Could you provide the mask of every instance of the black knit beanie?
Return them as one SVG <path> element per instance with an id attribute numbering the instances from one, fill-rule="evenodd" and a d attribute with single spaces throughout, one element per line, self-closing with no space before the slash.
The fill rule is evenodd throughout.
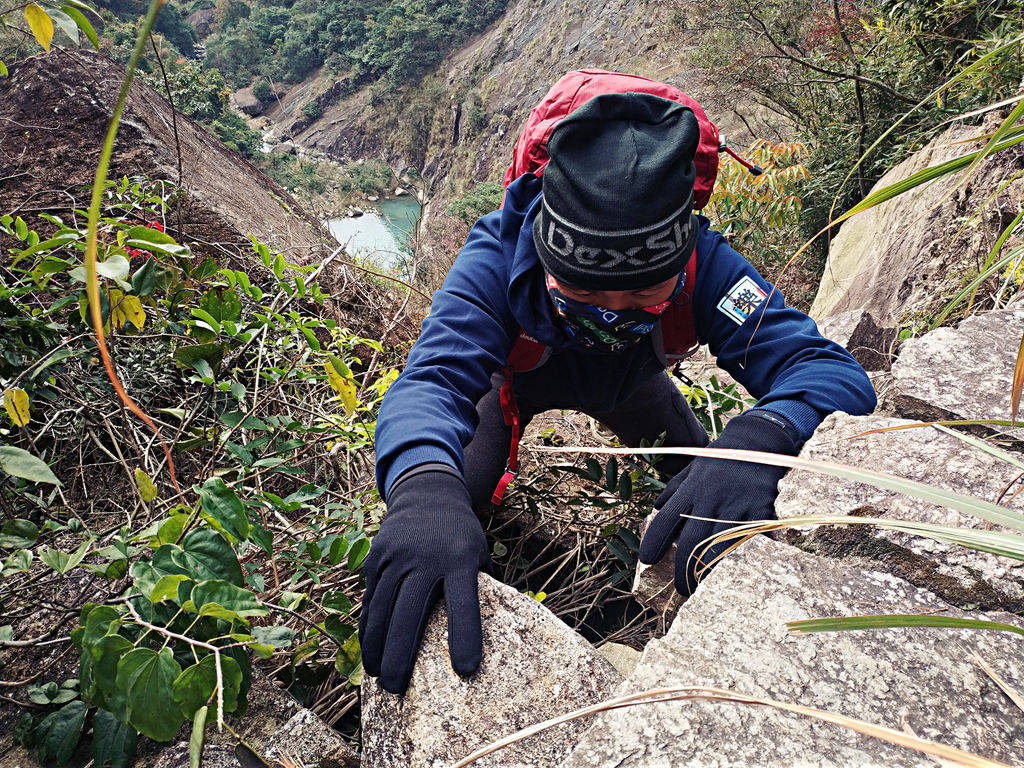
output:
<path id="1" fill-rule="evenodd" d="M 692 213 L 695 172 L 693 160 L 699 140 L 699 126 L 692 110 L 674 101 L 645 93 L 602 94 L 589 100 L 555 126 L 548 141 L 549 162 L 543 174 L 542 205 L 533 225 L 533 239 L 544 268 L 562 283 L 590 290 L 633 290 L 655 285 L 683 272 L 693 250 L 698 229 Z"/>

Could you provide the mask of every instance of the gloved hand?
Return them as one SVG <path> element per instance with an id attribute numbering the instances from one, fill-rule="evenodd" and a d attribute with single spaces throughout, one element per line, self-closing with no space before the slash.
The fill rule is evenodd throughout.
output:
<path id="1" fill-rule="evenodd" d="M 444 471 L 425 471 L 399 481 L 390 494 L 387 514 L 372 542 L 365 564 L 366 586 L 359 623 L 359 633 L 364 670 L 371 676 L 379 676 L 382 688 L 393 693 L 403 693 L 409 684 L 415 659 L 430 613 L 443 592 L 447 606 L 449 650 L 453 670 L 464 676 L 475 673 L 482 656 L 482 631 L 477 587 L 478 571 L 492 569 L 485 534 L 474 513 L 466 485 L 461 478 Z"/>
<path id="2" fill-rule="evenodd" d="M 697 457 L 670 481 L 655 503 L 656 514 L 642 540 L 638 555 L 640 561 L 647 564 L 656 563 L 663 557 L 673 541 L 677 540 L 675 559 L 675 587 L 682 596 L 689 596 L 696 588 L 698 571 L 728 547 L 728 543 L 718 544 L 703 555 L 698 564 L 695 548 L 701 541 L 738 523 L 773 518 L 778 482 L 786 472 L 786 468 L 724 459 Z M 798 455 L 800 447 L 798 433 L 783 417 L 763 411 L 749 411 L 729 421 L 719 438 L 707 447 L 751 450 L 791 455 Z M 684 518 L 683 514 L 722 521 Z"/>

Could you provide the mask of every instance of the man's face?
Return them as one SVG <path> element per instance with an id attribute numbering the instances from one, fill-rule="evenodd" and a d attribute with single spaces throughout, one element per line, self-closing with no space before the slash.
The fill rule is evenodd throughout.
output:
<path id="1" fill-rule="evenodd" d="M 678 275 L 652 286 L 628 291 L 596 291 L 573 287 L 558 281 L 552 277 L 555 287 L 569 299 L 617 311 L 629 309 L 638 309 L 656 305 L 667 300 L 672 294 L 678 282 Z"/>

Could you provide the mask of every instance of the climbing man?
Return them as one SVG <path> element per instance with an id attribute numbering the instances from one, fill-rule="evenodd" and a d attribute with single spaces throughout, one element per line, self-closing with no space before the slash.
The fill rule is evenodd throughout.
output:
<path id="1" fill-rule="evenodd" d="M 821 336 L 810 317 L 784 304 L 783 297 L 695 211 L 706 203 L 717 172 L 720 137 L 698 104 L 673 87 L 638 77 L 585 69 L 562 78 L 533 112 L 516 148 L 503 207 L 478 220 L 434 301 L 403 372 L 386 394 L 376 428 L 377 484 L 388 509 L 365 562 L 366 588 L 359 624 L 364 670 L 394 694 L 406 690 L 427 620 L 442 594 L 446 600 L 450 662 L 460 676 L 475 673 L 482 658 L 482 631 L 477 589 L 478 571 L 491 568 L 488 543 L 476 513 L 499 499 L 515 472 L 518 437 L 533 416 L 548 409 L 575 409 L 595 418 L 631 447 L 663 437 L 667 446 L 707 446 L 708 437 L 665 370 L 699 343 L 708 343 L 719 364 L 759 399 L 754 407 L 732 419 L 711 446 L 796 455 L 824 417 L 837 410 L 863 415 L 874 409 L 876 396 L 862 368 L 845 349 Z M 685 597 L 696 587 L 694 546 L 734 523 L 771 517 L 782 468 L 720 459 L 665 456 L 655 466 L 671 479 L 655 506 L 659 511 L 641 542 L 639 560 L 656 563 L 676 541 L 675 585 Z"/>

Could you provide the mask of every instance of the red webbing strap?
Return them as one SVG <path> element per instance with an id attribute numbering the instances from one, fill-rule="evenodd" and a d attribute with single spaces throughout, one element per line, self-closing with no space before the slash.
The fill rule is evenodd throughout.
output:
<path id="1" fill-rule="evenodd" d="M 505 424 L 512 427 L 512 432 L 509 456 L 504 474 L 499 481 L 491 499 L 491 503 L 496 505 L 500 504 L 508 486 L 516 476 L 518 465 L 518 452 L 520 436 L 520 415 L 515 399 L 512 383 L 513 373 L 511 367 L 506 367 L 504 373 L 505 379 L 499 391 L 500 404 Z"/>

